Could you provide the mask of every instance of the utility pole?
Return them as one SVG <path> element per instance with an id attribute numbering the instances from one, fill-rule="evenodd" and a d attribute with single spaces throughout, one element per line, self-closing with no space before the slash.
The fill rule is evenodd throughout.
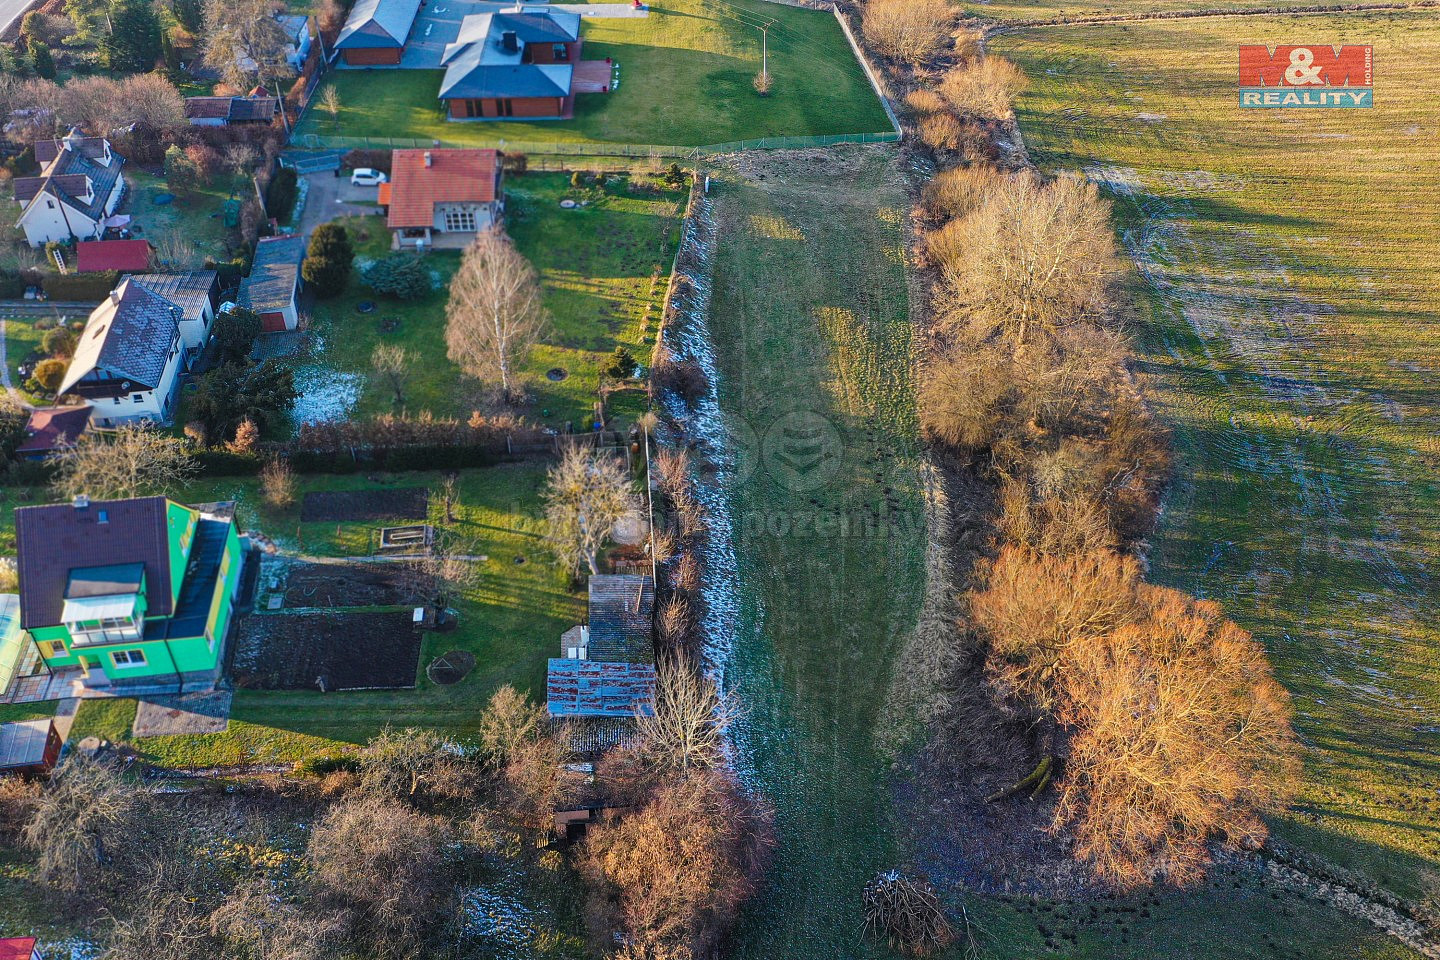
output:
<path id="1" fill-rule="evenodd" d="M 762 32 L 762 76 L 768 80 L 768 29 L 771 24 L 767 24 L 761 28 Z"/>

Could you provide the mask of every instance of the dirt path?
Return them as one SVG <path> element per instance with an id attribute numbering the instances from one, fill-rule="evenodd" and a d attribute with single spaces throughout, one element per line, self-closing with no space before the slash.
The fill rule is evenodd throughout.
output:
<path id="1" fill-rule="evenodd" d="M 719 176 L 714 203 L 718 239 L 711 318 L 727 432 L 738 448 L 739 478 L 729 491 L 741 588 L 727 679 L 748 713 L 736 730 L 737 766 L 776 806 L 780 843 L 770 886 L 753 905 L 739 936 L 735 956 L 791 960 L 867 956 L 871 947 L 859 943 L 861 887 L 879 870 L 895 865 L 885 761 L 875 744 L 895 654 L 915 623 L 923 583 L 924 525 L 910 383 L 910 340 L 902 229 L 905 198 L 889 148 L 743 157 Z"/>

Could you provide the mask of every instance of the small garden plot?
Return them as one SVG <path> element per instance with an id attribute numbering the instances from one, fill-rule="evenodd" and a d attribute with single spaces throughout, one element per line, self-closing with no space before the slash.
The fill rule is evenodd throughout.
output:
<path id="1" fill-rule="evenodd" d="M 364 689 L 398 689 L 415 687 L 423 635 L 412 629 L 410 613 L 350 613 L 326 612 L 256 616 L 245 619 L 236 648 L 234 674 L 237 688 L 259 690 L 314 690 L 321 687 L 328 691 Z"/>
<path id="2" fill-rule="evenodd" d="M 401 605 L 407 603 L 409 591 L 406 585 L 406 574 L 410 565 L 404 562 L 366 563 L 302 563 L 292 567 L 283 586 L 284 608 L 372 607 Z"/>
<path id="3" fill-rule="evenodd" d="M 375 521 L 385 519 L 408 520 L 424 520 L 428 517 L 429 491 L 422 487 L 343 491 L 314 491 L 306 493 L 302 504 L 301 519 L 305 522 Z"/>

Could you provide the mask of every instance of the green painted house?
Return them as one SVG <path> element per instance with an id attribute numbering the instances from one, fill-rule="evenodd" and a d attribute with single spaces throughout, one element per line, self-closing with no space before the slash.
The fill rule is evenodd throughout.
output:
<path id="1" fill-rule="evenodd" d="M 96 502 L 80 496 L 73 503 L 19 508 L 15 512 L 20 625 L 27 632 L 48 671 L 71 678 L 78 686 L 118 693 L 191 692 L 212 688 L 223 667 L 223 650 L 241 580 L 243 554 L 231 503 L 189 507 L 160 496 Z"/>

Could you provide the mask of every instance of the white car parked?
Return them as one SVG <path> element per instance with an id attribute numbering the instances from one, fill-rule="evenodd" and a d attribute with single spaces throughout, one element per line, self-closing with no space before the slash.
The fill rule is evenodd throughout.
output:
<path id="1" fill-rule="evenodd" d="M 370 168 L 358 168 L 353 171 L 351 178 L 351 184 L 357 186 L 375 186 L 387 182 L 388 178 L 386 174 L 378 170 Z"/>

